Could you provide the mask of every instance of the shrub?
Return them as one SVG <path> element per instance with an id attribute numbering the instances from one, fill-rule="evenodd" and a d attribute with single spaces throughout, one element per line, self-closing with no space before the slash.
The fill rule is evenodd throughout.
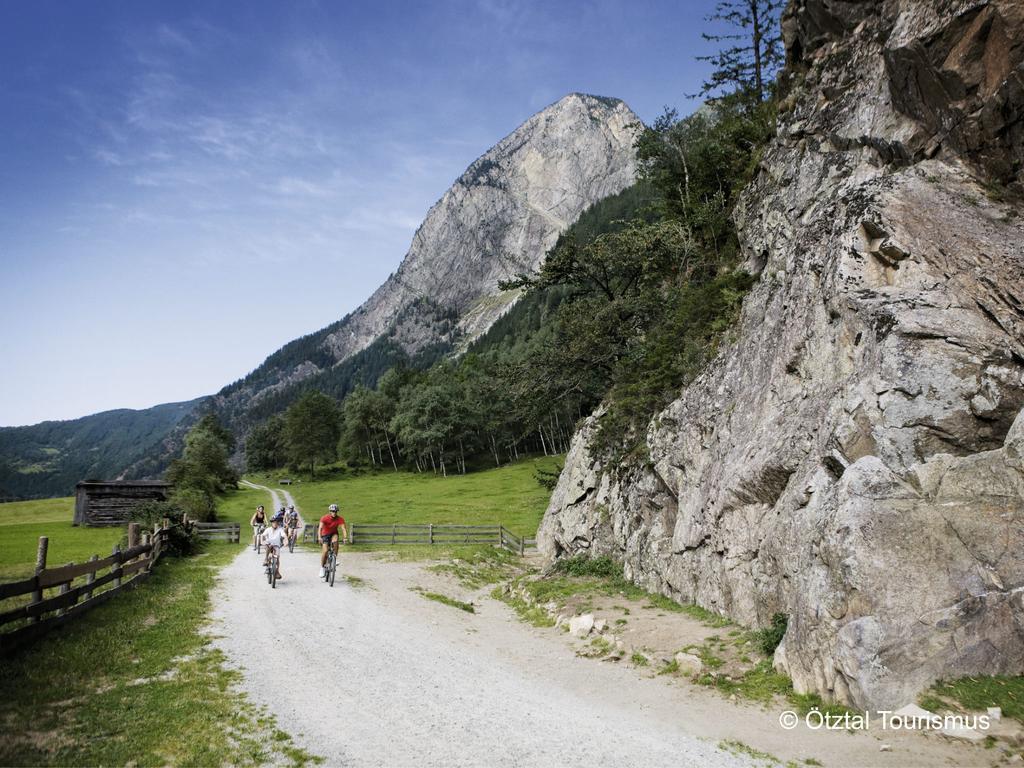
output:
<path id="1" fill-rule="evenodd" d="M 170 504 L 181 513 L 187 514 L 190 519 L 198 521 L 209 522 L 216 520 L 216 502 L 213 496 L 202 489 L 191 487 L 178 488 L 171 494 Z"/>
<path id="2" fill-rule="evenodd" d="M 759 630 L 755 633 L 757 645 L 765 655 L 771 657 L 784 637 L 788 624 L 788 618 L 785 614 L 777 613 L 772 616 L 771 624 L 766 628 Z"/>
<path id="3" fill-rule="evenodd" d="M 553 491 L 557 483 L 563 467 L 560 463 L 554 470 L 548 470 L 538 467 L 534 472 L 534 478 L 539 485 L 549 491 Z"/>
<path id="4" fill-rule="evenodd" d="M 561 560 L 556 563 L 555 571 L 570 576 L 585 577 L 589 576 L 598 577 L 622 577 L 622 567 L 611 558 L 606 556 L 593 558 L 579 555 L 570 558 Z"/>
<path id="5" fill-rule="evenodd" d="M 185 557 L 198 553 L 202 548 L 202 542 L 199 538 L 197 529 L 191 524 L 187 525 L 182 523 L 182 512 L 171 502 L 149 502 L 136 507 L 131 513 L 131 520 L 138 523 L 151 530 L 155 524 L 167 519 L 171 522 L 169 533 L 164 545 L 164 554 L 176 557 Z M 122 543 L 122 548 L 126 547 L 126 538 Z"/>

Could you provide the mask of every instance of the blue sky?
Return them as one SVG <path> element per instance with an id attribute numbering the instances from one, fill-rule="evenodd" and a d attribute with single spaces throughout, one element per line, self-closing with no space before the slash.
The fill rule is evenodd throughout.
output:
<path id="1" fill-rule="evenodd" d="M 137 408 L 209 394 L 247 373 L 284 342 L 328 324 L 359 305 L 401 261 L 419 221 L 466 166 L 532 114 L 572 90 L 621 97 L 647 122 L 667 104 L 688 112 L 706 66 L 693 60 L 706 47 L 699 35 L 712 0 L 526 2 L 518 0 L 206 2 L 10 2 L 0 4 L 0 338 L 7 374 L 0 379 L 0 426 L 69 418 L 118 407 Z"/>

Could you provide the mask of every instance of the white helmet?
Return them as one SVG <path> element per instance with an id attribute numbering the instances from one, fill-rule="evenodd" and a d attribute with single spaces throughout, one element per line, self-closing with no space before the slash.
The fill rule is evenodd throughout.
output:
<path id="1" fill-rule="evenodd" d="M 329 512 L 338 512 L 338 508 L 339 509 L 337 504 L 331 504 L 329 507 Z"/>

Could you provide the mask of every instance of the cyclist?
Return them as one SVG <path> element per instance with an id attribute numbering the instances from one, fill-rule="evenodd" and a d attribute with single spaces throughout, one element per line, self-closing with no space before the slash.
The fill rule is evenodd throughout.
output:
<path id="1" fill-rule="evenodd" d="M 255 548 L 256 538 L 260 535 L 267 524 L 267 519 L 264 506 L 263 505 L 259 505 L 256 510 L 250 521 L 253 531 L 253 542 Z"/>
<path id="2" fill-rule="evenodd" d="M 324 576 L 328 553 L 328 545 L 332 546 L 336 557 L 338 552 L 339 540 L 338 528 L 341 528 L 341 540 L 347 539 L 347 529 L 345 521 L 339 514 L 338 504 L 330 504 L 328 513 L 321 518 L 318 527 L 318 537 L 322 545 L 320 577 Z"/>
<path id="3" fill-rule="evenodd" d="M 279 581 L 283 578 L 280 572 L 280 552 L 285 540 L 285 533 L 276 516 L 271 521 L 271 527 L 264 531 L 262 535 L 262 539 L 266 546 L 266 553 L 264 563 L 265 568 L 268 566 L 272 548 L 278 553 L 278 571 L 276 577 Z"/>
<path id="4" fill-rule="evenodd" d="M 289 540 L 289 544 L 296 537 L 299 524 L 299 514 L 293 505 L 289 505 L 285 520 L 286 530 Z"/>

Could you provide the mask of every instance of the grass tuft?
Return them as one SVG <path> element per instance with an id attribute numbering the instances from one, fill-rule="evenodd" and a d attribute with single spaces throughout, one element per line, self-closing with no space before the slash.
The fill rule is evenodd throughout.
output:
<path id="1" fill-rule="evenodd" d="M 475 614 L 475 608 L 472 603 L 464 602 L 440 593 L 427 591 L 420 588 L 411 588 L 420 594 L 426 599 L 446 605 L 463 611 L 468 613 Z"/>

